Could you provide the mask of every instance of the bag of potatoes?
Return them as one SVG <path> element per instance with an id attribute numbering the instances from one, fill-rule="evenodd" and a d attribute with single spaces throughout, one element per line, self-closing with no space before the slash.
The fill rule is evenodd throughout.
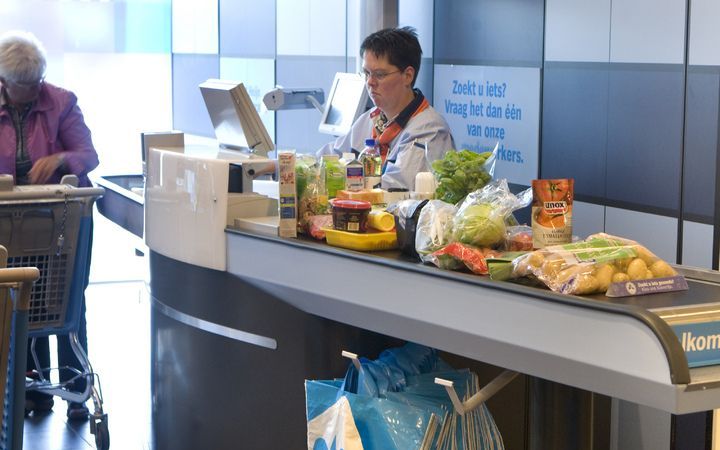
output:
<path id="1" fill-rule="evenodd" d="M 603 233 L 589 236 L 586 240 L 570 244 L 550 246 L 522 255 L 513 261 L 513 277 L 533 277 L 538 279 L 554 291 L 567 294 L 582 294 L 605 293 L 612 282 L 668 277 L 677 275 L 676 271 L 668 264 L 637 242 Z"/>

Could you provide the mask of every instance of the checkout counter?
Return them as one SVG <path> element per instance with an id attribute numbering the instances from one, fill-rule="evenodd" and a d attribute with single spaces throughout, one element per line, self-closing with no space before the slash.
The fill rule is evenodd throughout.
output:
<path id="1" fill-rule="evenodd" d="M 485 383 L 506 368 L 523 374 L 488 402 L 508 449 L 702 449 L 711 433 L 707 411 L 720 407 L 720 366 L 690 368 L 681 344 L 666 319 L 678 313 L 713 314 L 720 311 L 720 273 L 680 268 L 691 287 L 686 291 L 617 299 L 561 295 L 550 291 L 427 266 L 393 251 L 362 253 L 338 249 L 304 238 L 286 239 L 233 229 L 234 218 L 243 213 L 234 201 L 245 193 L 231 192 L 232 168 L 245 160 L 208 146 L 149 147 L 144 197 L 145 235 L 150 261 L 153 428 L 156 449 L 237 448 L 306 448 L 306 430 L 304 380 L 343 376 L 349 362 L 339 357 L 342 349 L 373 358 L 382 350 L 407 340 L 438 348 L 453 365 L 471 365 Z M 270 199 L 276 194 L 274 182 L 250 183 Z"/>

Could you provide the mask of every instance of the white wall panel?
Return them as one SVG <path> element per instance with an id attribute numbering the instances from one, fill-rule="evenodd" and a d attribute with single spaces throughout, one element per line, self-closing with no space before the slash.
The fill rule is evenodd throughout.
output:
<path id="1" fill-rule="evenodd" d="M 575 201 L 573 204 L 573 235 L 583 239 L 592 234 L 604 231 L 605 219 L 605 206 L 582 202 Z"/>
<path id="2" fill-rule="evenodd" d="M 720 3 L 716 0 L 692 0 L 690 8 L 690 32 L 689 63 L 692 65 L 720 65 L 720 25 Z"/>
<path id="3" fill-rule="evenodd" d="M 199 54 L 218 54 L 218 0 L 173 0 L 172 5 L 172 51 L 176 53 Z"/>
<path id="4" fill-rule="evenodd" d="M 277 22 L 277 55 L 305 55 L 309 54 L 310 42 L 310 35 L 307 26 L 310 16 L 310 0 L 277 0 L 276 8 Z"/>
<path id="5" fill-rule="evenodd" d="M 334 0 L 310 0 L 310 19 L 308 24 L 309 32 L 309 51 L 308 55 L 321 56 L 345 56 L 346 24 L 346 17 L 345 2 Z"/>
<path id="6" fill-rule="evenodd" d="M 707 269 L 711 269 L 712 263 L 712 255 L 713 227 L 710 225 L 687 221 L 683 222 L 683 242 L 682 263 L 686 265 Z"/>
<path id="7" fill-rule="evenodd" d="M 611 37 L 611 49 L 610 58 L 611 62 L 659 63 L 676 64 L 682 64 L 684 61 L 686 2 L 676 0 L 617 0 L 612 2 Z"/>
<path id="8" fill-rule="evenodd" d="M 660 257 L 671 263 L 676 263 L 677 237 L 677 219 L 663 216 L 611 207 L 606 207 L 605 229 L 607 233 L 635 240 L 643 245 Z"/>
<path id="9" fill-rule="evenodd" d="M 346 15 L 345 2 L 340 2 L 333 0 L 277 0 L 277 55 L 333 56 L 345 56 L 346 46 Z"/>
<path id="10" fill-rule="evenodd" d="M 610 22 L 611 0 L 547 0 L 546 5 L 545 36 L 545 60 L 552 61 L 608 62 L 610 51 Z"/>

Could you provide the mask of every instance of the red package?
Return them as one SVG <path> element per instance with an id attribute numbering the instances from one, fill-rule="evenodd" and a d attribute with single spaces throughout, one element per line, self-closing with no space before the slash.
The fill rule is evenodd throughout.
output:
<path id="1" fill-rule="evenodd" d="M 488 273 L 488 268 L 484 258 L 497 256 L 501 253 L 490 249 L 482 249 L 469 245 L 456 242 L 448 245 L 443 248 L 432 253 L 433 261 L 439 259 L 443 256 L 450 256 L 457 260 L 462 262 L 466 267 L 474 273 L 484 275 Z"/>
<path id="2" fill-rule="evenodd" d="M 307 219 L 307 223 L 308 231 L 311 236 L 316 239 L 321 240 L 325 239 L 325 233 L 322 228 L 325 227 L 331 228 L 333 226 L 333 222 L 332 215 L 314 215 L 316 216 L 311 216 Z"/>

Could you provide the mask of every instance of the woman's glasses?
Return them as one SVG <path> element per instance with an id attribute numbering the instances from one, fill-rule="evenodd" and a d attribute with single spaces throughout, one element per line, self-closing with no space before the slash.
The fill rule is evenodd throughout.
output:
<path id="1" fill-rule="evenodd" d="M 369 71 L 363 70 L 360 74 L 366 81 L 372 78 L 379 82 L 383 81 L 387 77 L 392 74 L 402 72 L 401 70 L 397 70 L 388 72 L 382 71 Z"/>
<path id="2" fill-rule="evenodd" d="M 33 82 L 28 82 L 10 81 L 10 83 L 20 88 L 26 89 L 30 89 L 39 87 L 44 81 L 44 77 L 43 77 L 38 80 Z"/>

